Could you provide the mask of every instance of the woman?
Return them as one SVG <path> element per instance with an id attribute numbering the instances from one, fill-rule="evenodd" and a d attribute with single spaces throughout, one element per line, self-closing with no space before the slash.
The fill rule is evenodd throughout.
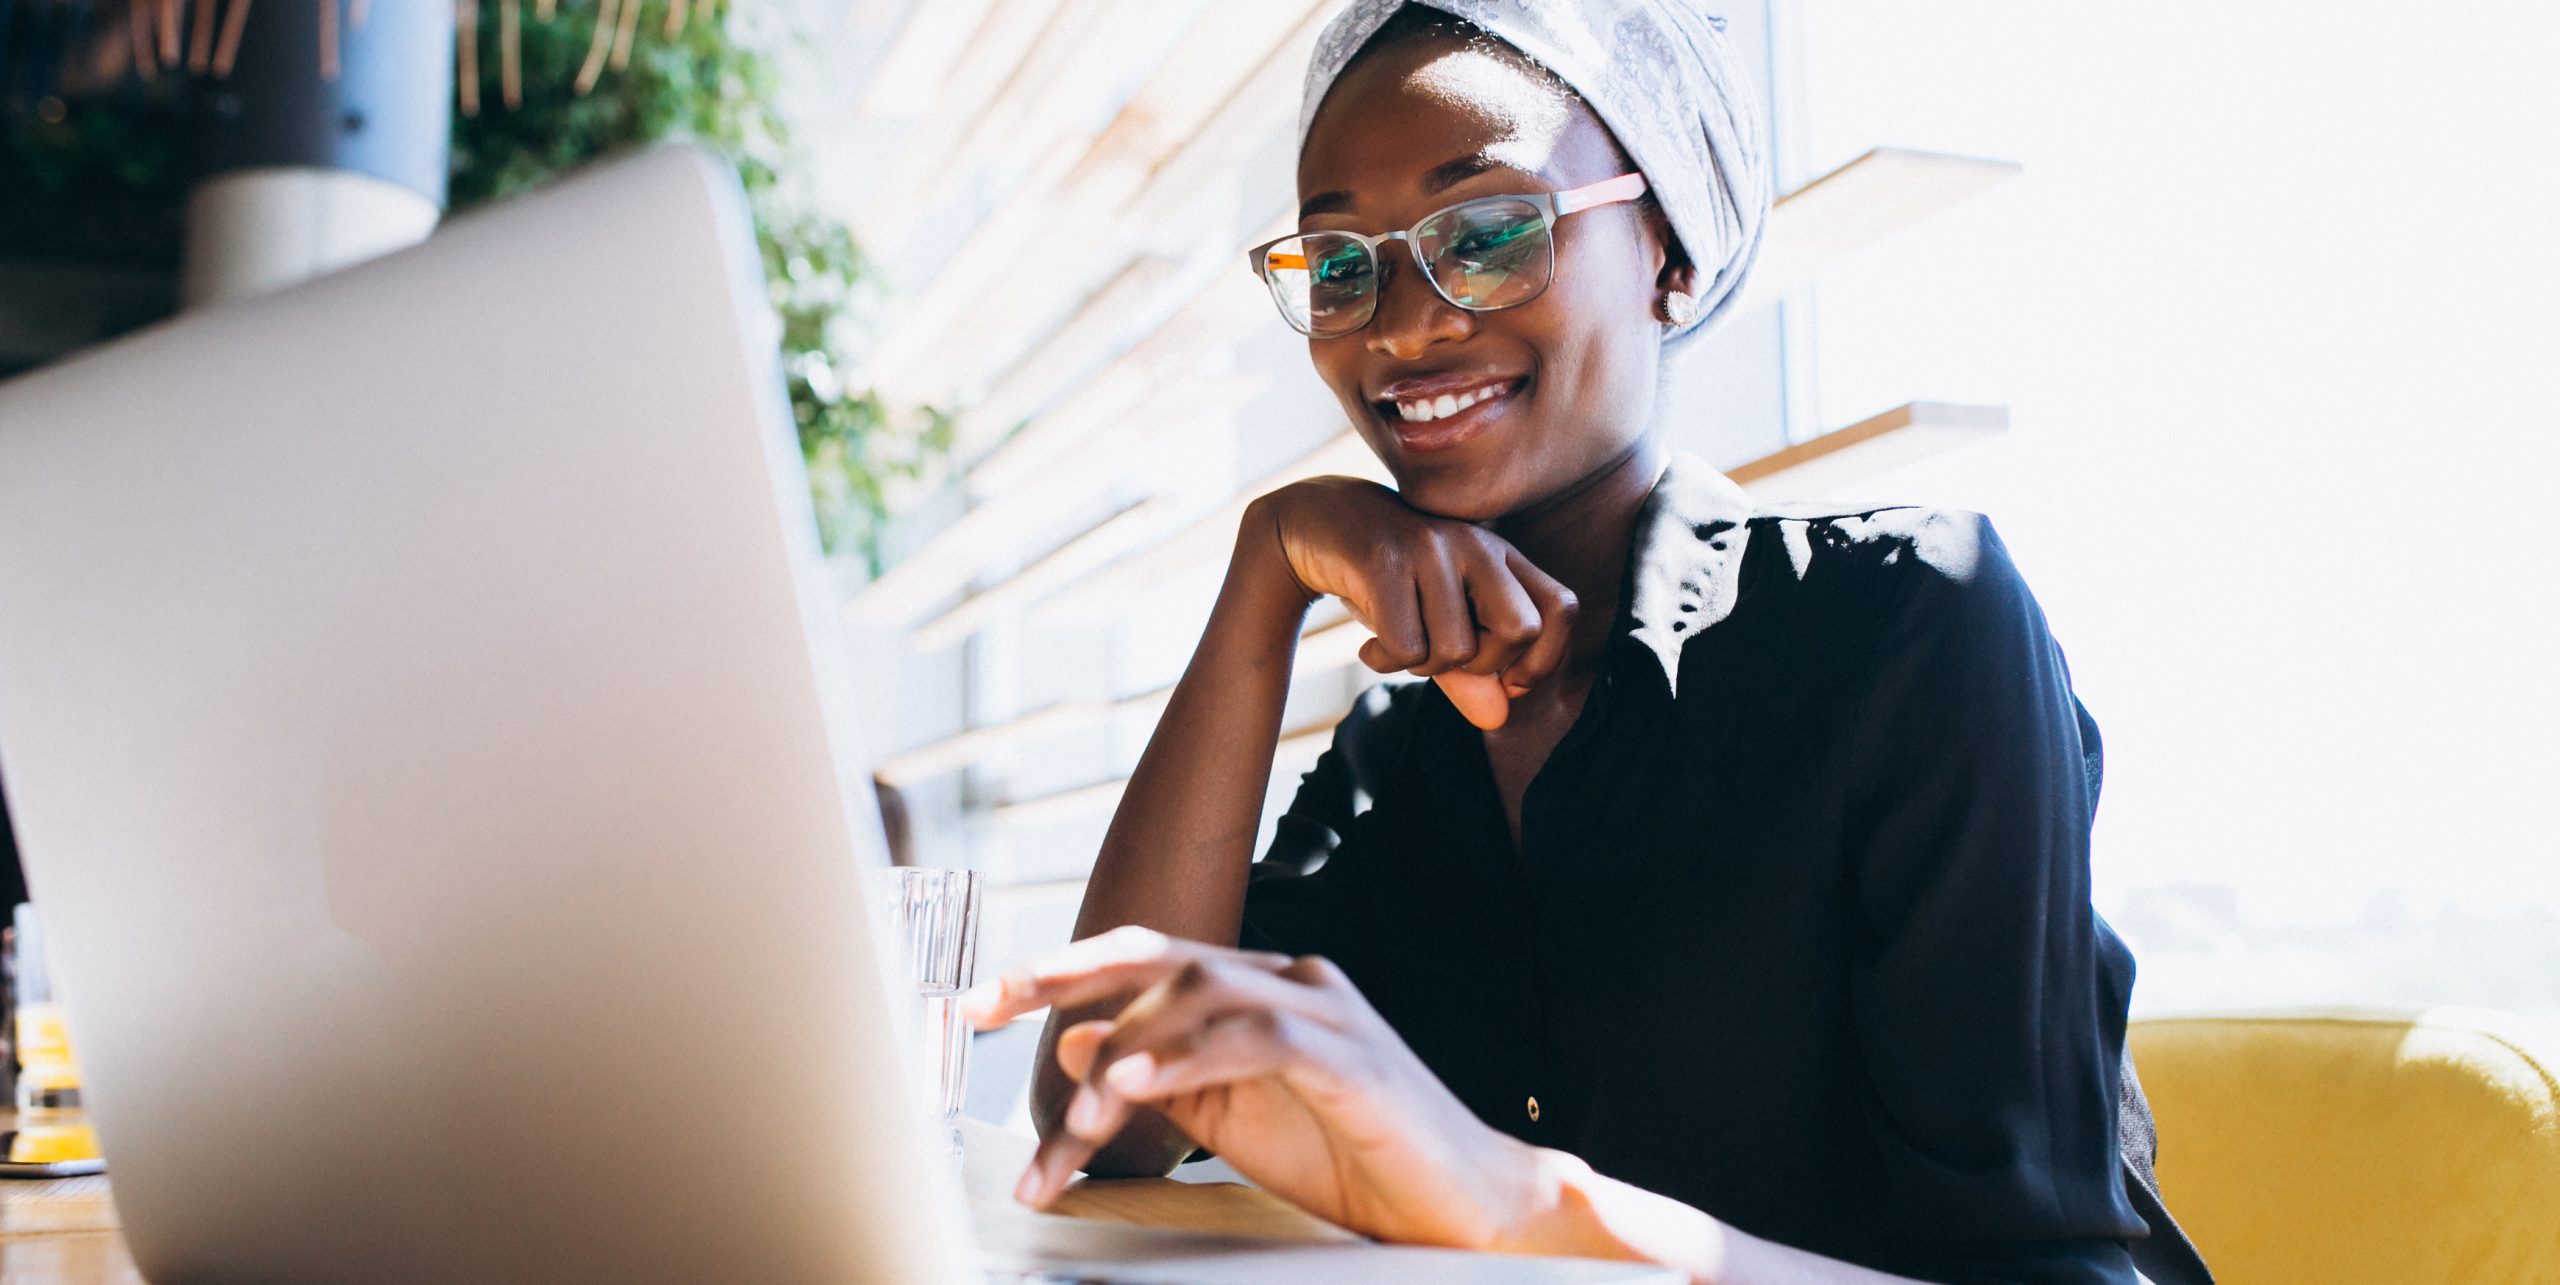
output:
<path id="1" fill-rule="evenodd" d="M 1904 507 L 1838 514 L 1765 512 L 1696 460 L 1666 461 L 1653 421 L 1662 352 L 1732 300 L 1756 250 L 1769 196 L 1755 136 L 1713 23 L 1680 0 L 1448 0 L 1468 16 L 1366 0 L 1320 41 L 1301 124 L 1301 234 L 1255 249 L 1254 265 L 1397 489 L 1332 477 L 1281 488 L 1250 506 L 1205 635 L 1133 777 L 1096 865 L 1072 945 L 972 997 L 982 1027 L 1053 1005 L 1033 1097 L 1045 1140 L 1018 1194 L 1045 1205 L 1074 1173 L 1160 1174 L 1204 1146 L 1259 1183 L 1335 1221 L 1389 1240 L 1659 1260 L 1704 1281 L 2116 1281 L 2193 1263 L 2117 1129 L 2149 1124 L 2119 1066 L 2132 961 L 2087 905 L 2087 844 L 2099 745 L 2031 595 L 1979 515 Z M 1301 620 L 1329 594 L 1375 634 L 1362 660 L 1435 680 L 1372 690 L 1306 780 L 1264 861 L 1249 859 Z"/>

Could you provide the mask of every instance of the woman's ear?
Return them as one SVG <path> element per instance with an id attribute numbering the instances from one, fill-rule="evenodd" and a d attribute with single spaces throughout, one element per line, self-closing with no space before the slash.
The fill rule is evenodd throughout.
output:
<path id="1" fill-rule="evenodd" d="M 1648 199 L 1643 206 L 1645 222 L 1661 252 L 1661 264 L 1655 284 L 1656 296 L 1675 291 L 1695 296 L 1698 290 L 1697 270 L 1659 206 Z"/>
<path id="2" fill-rule="evenodd" d="M 1698 274 L 1695 267 L 1683 256 L 1667 263 L 1659 275 L 1657 285 L 1662 292 L 1677 291 L 1695 297 L 1698 292 Z"/>
<path id="3" fill-rule="evenodd" d="M 1662 292 L 1677 291 L 1695 296 L 1699 285 L 1696 266 L 1663 219 L 1657 214 L 1655 218 L 1666 249 L 1665 259 L 1657 278 L 1657 289 Z"/>

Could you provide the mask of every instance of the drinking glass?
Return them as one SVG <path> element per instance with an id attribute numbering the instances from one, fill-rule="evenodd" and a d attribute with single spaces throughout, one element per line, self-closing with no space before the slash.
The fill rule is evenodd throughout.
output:
<path id="1" fill-rule="evenodd" d="M 982 887 L 977 871 L 904 867 L 872 872 L 875 899 L 902 973 L 892 983 L 908 986 L 917 998 L 916 1055 L 920 1060 L 921 1081 L 929 1090 L 928 1112 L 948 1138 L 952 1154 L 957 1155 L 961 1144 L 956 1122 L 964 1097 L 971 1031 L 959 1008 L 960 997 L 973 983 Z"/>

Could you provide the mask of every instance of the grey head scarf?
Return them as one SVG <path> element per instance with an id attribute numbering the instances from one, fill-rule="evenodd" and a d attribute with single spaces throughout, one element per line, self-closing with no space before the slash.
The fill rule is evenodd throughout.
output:
<path id="1" fill-rule="evenodd" d="M 1430 0 L 1427 7 L 1474 24 L 1545 66 L 1587 102 L 1637 165 L 1698 271 L 1697 319 L 1666 336 L 1667 345 L 1701 332 L 1734 301 L 1759 252 L 1772 198 L 1768 150 L 1753 89 L 1724 40 L 1722 18 L 1710 16 L 1696 0 Z M 1334 81 L 1372 35 L 1411 0 L 1354 0 L 1319 35 L 1307 74 L 1297 137 L 1302 149 L 1318 107 Z"/>

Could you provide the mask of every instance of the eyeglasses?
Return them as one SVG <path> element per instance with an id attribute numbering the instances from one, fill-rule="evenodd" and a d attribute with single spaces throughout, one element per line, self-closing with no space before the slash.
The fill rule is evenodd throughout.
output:
<path id="1" fill-rule="evenodd" d="M 1458 203 L 1430 214 L 1409 229 L 1375 236 L 1339 231 L 1307 232 L 1279 238 L 1248 251 L 1249 263 L 1292 328 L 1312 338 L 1340 337 L 1365 327 L 1374 316 L 1379 295 L 1380 247 L 1387 241 L 1403 240 L 1435 292 L 1455 307 L 1478 312 L 1512 308 L 1537 298 L 1553 280 L 1555 259 L 1552 223 L 1573 212 L 1638 199 L 1648 188 L 1644 175 L 1633 172 L 1585 186 L 1555 193 L 1490 196 Z"/>

